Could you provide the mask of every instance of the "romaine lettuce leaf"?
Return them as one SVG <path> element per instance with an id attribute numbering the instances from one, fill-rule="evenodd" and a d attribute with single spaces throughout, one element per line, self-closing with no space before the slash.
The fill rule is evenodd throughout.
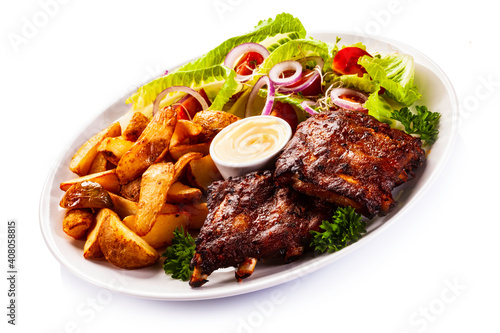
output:
<path id="1" fill-rule="evenodd" d="M 129 97 L 126 102 L 133 104 L 135 110 L 143 108 L 151 104 L 159 93 L 168 87 L 175 86 L 186 86 L 198 90 L 203 88 L 212 102 L 210 109 L 220 110 L 233 94 L 241 88 L 241 84 L 235 80 L 236 74 L 232 69 L 222 65 L 217 65 L 206 68 L 186 71 L 177 71 L 162 77 L 156 79 L 139 88 L 136 93 Z M 161 106 L 170 104 L 177 98 L 179 98 L 179 94 L 172 94 L 164 99 Z"/>
<path id="2" fill-rule="evenodd" d="M 310 39 L 298 39 L 289 41 L 275 49 L 262 63 L 259 67 L 253 78 L 249 83 L 249 85 L 253 85 L 260 77 L 268 73 L 273 66 L 283 61 L 290 60 L 295 60 L 306 57 L 313 56 L 321 56 L 325 61 L 325 65 L 331 63 L 330 58 L 330 47 L 324 42 L 312 38 Z"/>
<path id="3" fill-rule="evenodd" d="M 241 44 L 250 42 L 259 43 L 267 48 L 271 52 L 282 44 L 294 39 L 305 38 L 306 32 L 300 20 L 287 13 L 277 14 L 276 18 L 260 21 L 256 27 L 250 32 L 246 34 L 231 38 L 227 40 L 206 54 L 196 60 L 182 66 L 178 70 L 182 71 L 187 70 L 203 68 L 219 64 L 222 64 L 228 52 L 236 46 Z"/>

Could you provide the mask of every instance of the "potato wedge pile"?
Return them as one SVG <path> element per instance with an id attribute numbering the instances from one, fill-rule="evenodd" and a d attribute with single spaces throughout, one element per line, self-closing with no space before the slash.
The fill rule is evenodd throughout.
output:
<path id="1" fill-rule="evenodd" d="M 65 192 L 59 205 L 67 211 L 61 225 L 65 233 L 75 239 L 84 240 L 83 255 L 86 259 L 104 258 L 115 266 L 125 269 L 134 269 L 151 265 L 157 262 L 160 251 L 171 244 L 174 229 L 182 227 L 186 230 L 201 228 L 207 216 L 206 193 L 208 185 L 222 178 L 208 152 L 211 140 L 222 128 L 239 119 L 233 115 L 220 111 L 200 111 L 192 121 L 180 119 L 171 107 L 161 109 L 150 119 L 140 112 L 135 112 L 123 130 L 117 121 L 93 136 L 79 148 L 71 160 L 70 169 L 77 176 L 60 184 L 60 189 Z"/>

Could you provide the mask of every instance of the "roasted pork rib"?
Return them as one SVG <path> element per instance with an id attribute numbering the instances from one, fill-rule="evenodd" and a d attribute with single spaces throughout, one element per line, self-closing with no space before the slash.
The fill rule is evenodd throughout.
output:
<path id="1" fill-rule="evenodd" d="M 396 129 L 392 129 L 386 124 L 380 122 L 374 118 L 361 112 L 340 109 L 336 111 L 321 112 L 303 122 L 276 162 L 275 175 L 280 184 L 293 186 L 297 191 L 335 203 L 341 206 L 352 206 L 360 213 L 368 217 L 372 217 L 377 214 L 386 214 L 396 204 L 391 193 L 394 187 L 407 181 L 417 167 L 421 165 L 424 159 L 424 152 L 421 147 L 421 140 Z"/>
<path id="2" fill-rule="evenodd" d="M 240 177 L 215 182 L 209 187 L 208 200 L 209 213 L 196 242 L 196 252 L 191 262 L 191 266 L 194 271 L 190 281 L 191 286 L 198 287 L 205 283 L 207 276 L 217 269 L 226 267 L 239 266 L 235 274 L 238 279 L 245 278 L 252 273 L 257 259 L 283 258 L 286 263 L 299 257 L 308 246 L 311 238 L 310 230 L 318 230 L 322 220 L 331 218 L 335 206 L 299 193 L 288 187 L 277 187 L 271 171 L 251 172 Z"/>

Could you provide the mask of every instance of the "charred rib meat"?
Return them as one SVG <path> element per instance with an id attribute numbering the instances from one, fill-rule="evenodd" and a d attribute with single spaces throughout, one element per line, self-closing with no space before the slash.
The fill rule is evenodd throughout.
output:
<path id="1" fill-rule="evenodd" d="M 257 259 L 283 258 L 286 263 L 299 257 L 310 242 L 310 230 L 318 230 L 322 220 L 331 218 L 335 206 L 299 193 L 288 187 L 277 187 L 271 171 L 249 173 L 241 177 L 215 182 L 209 187 L 208 202 L 209 213 L 196 242 L 196 252 L 191 262 L 194 271 L 190 283 L 194 288 L 206 283 L 206 277 L 219 268 L 239 266 L 235 277 L 242 278 L 251 275 Z"/>
<path id="2" fill-rule="evenodd" d="M 369 217 L 379 214 L 385 214 L 396 204 L 391 193 L 394 187 L 407 181 L 415 169 L 423 163 L 424 153 L 421 147 L 421 140 L 380 122 L 374 118 L 361 112 L 340 109 L 336 111 L 322 112 L 301 123 L 296 133 L 277 160 L 275 174 L 276 178 L 281 184 L 293 186 L 296 190 L 306 194 L 324 199 L 342 206 L 353 206 L 357 212 Z"/>

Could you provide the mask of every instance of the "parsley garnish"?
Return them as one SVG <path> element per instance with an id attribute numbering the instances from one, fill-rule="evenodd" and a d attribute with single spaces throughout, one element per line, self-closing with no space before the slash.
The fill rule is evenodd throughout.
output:
<path id="1" fill-rule="evenodd" d="M 421 139 L 431 145 L 436 141 L 439 132 L 437 128 L 438 127 L 441 114 L 437 112 L 432 112 L 428 110 L 426 106 L 416 106 L 416 114 L 411 112 L 407 106 L 397 111 L 392 111 L 392 118 L 401 122 L 405 128 L 405 132 L 409 134 L 419 134 Z"/>
<path id="2" fill-rule="evenodd" d="M 327 252 L 331 253 L 339 250 L 354 242 L 361 238 L 362 234 L 366 232 L 366 223 L 361 220 L 361 215 L 356 213 L 352 207 L 345 207 L 336 209 L 331 222 L 324 220 L 320 227 L 323 231 L 310 231 L 313 236 L 311 244 L 315 251 L 321 253 Z"/>
<path id="3" fill-rule="evenodd" d="M 189 233 L 185 233 L 182 225 L 180 231 L 177 227 L 174 233 L 174 237 L 172 241 L 172 245 L 167 248 L 162 256 L 166 258 L 163 264 L 163 267 L 166 274 L 171 274 L 173 278 L 185 281 L 189 280 L 193 270 L 189 269 L 190 262 L 195 252 L 195 241 Z"/>

